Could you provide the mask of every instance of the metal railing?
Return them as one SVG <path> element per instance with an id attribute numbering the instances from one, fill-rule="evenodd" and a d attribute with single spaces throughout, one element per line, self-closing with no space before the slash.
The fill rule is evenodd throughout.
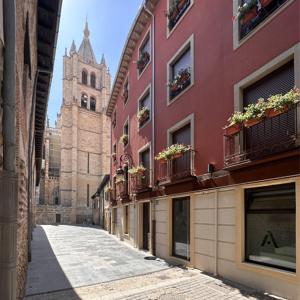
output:
<path id="1" fill-rule="evenodd" d="M 158 162 L 158 180 L 161 182 L 171 181 L 175 181 L 179 180 L 193 176 L 194 172 L 194 163 L 195 151 L 191 149 L 184 153 L 179 157 L 175 158 L 171 160 L 163 161 Z"/>
<path id="2" fill-rule="evenodd" d="M 116 193 L 117 199 L 121 200 L 121 201 L 129 199 L 128 198 L 128 183 L 127 181 L 124 181 L 116 183 Z"/>
<path id="3" fill-rule="evenodd" d="M 131 175 L 130 180 L 130 189 L 132 193 L 135 193 L 148 189 L 150 184 L 150 170 L 146 170 L 143 174 L 137 174 Z"/>
<path id="4" fill-rule="evenodd" d="M 300 136 L 298 115 L 300 110 L 299 102 L 286 112 L 271 118 L 266 118 L 256 125 L 249 128 L 243 128 L 236 136 L 224 136 L 224 168 L 242 164 L 246 162 L 265 158 L 265 157 L 276 154 L 299 147 Z"/>

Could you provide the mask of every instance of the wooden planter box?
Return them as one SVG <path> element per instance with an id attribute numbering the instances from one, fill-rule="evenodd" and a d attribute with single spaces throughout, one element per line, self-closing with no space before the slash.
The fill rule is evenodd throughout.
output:
<path id="1" fill-rule="evenodd" d="M 244 25 L 248 23 L 254 18 L 257 16 L 256 7 L 253 8 L 245 14 L 243 18 L 240 21 L 241 24 Z"/>
<path id="2" fill-rule="evenodd" d="M 251 119 L 244 121 L 244 126 L 247 128 L 249 128 L 255 125 L 256 125 L 261 122 L 262 119 L 260 118 L 254 118 L 252 119 Z"/>
<path id="3" fill-rule="evenodd" d="M 282 109 L 278 110 L 276 110 L 273 108 L 266 109 L 265 114 L 268 118 L 271 118 L 281 114 L 288 111 L 289 109 L 289 108 L 286 104 Z"/>

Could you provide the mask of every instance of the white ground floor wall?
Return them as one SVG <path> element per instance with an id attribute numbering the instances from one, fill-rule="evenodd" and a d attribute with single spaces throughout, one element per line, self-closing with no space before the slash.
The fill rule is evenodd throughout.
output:
<path id="1" fill-rule="evenodd" d="M 280 184 L 294 182 L 296 189 L 296 232 L 300 232 L 300 177 L 292 178 L 245 185 L 234 186 L 229 188 L 218 189 L 177 195 L 173 195 L 151 199 L 150 220 L 155 220 L 155 229 L 150 226 L 150 238 L 153 230 L 155 231 L 154 245 L 150 242 L 150 251 L 155 251 L 155 255 L 172 262 L 181 262 L 185 264 L 202 270 L 246 285 L 276 295 L 292 299 L 300 299 L 300 238 L 296 242 L 296 273 L 244 262 L 244 190 L 248 188 Z M 178 197 L 188 196 L 190 200 L 190 261 L 183 260 L 172 256 L 172 201 Z M 128 234 L 124 234 L 124 205 L 112 209 L 117 211 L 117 222 L 111 225 L 115 228 L 114 234 L 138 248 L 142 248 L 143 242 L 143 234 L 142 203 L 129 204 L 128 226 Z"/>

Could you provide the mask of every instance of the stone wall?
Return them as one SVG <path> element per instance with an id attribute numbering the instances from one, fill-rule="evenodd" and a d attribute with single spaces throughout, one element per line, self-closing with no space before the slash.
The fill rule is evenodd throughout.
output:
<path id="1" fill-rule="evenodd" d="M 71 220 L 72 208 L 70 207 L 64 207 L 60 205 L 55 206 L 53 205 L 37 205 L 35 209 L 35 220 L 36 224 L 48 225 L 63 224 L 72 224 Z M 57 222 L 56 217 L 56 215 L 60 215 L 60 222 Z"/>

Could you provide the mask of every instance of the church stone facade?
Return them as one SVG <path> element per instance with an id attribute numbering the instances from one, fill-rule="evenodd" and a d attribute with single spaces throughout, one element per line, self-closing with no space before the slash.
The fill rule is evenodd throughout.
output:
<path id="1" fill-rule="evenodd" d="M 52 178 L 51 180 L 59 183 L 59 200 L 45 203 L 46 194 L 55 196 L 55 191 L 50 189 L 57 189 L 56 183 L 40 186 L 40 200 L 36 212 L 36 222 L 41 224 L 50 223 L 79 224 L 92 222 L 92 201 L 91 197 L 96 191 L 103 175 L 109 173 L 110 151 L 110 122 L 105 113 L 110 94 L 111 77 L 104 58 L 98 63 L 94 54 L 89 37 L 90 33 L 86 22 L 82 43 L 77 51 L 74 40 L 68 54 L 65 54 L 63 60 L 63 100 L 56 124 L 56 132 L 60 132 L 60 170 L 57 180 Z M 47 157 L 45 157 L 45 168 L 47 165 Z"/>

